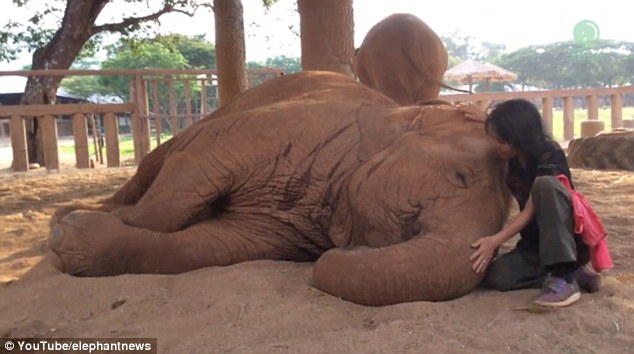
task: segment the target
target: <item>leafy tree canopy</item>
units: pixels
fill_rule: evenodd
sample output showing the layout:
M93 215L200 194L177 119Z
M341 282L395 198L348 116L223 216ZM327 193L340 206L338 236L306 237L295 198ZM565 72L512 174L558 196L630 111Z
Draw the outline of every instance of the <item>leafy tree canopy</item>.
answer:
M571 41L551 43L552 44L529 46L504 55L494 60L495 64L502 66L518 74L518 81L525 85L547 88L606 87L630 83L634 82L634 73L632 69L632 57L634 53L634 43L605 40L599 40L591 44L585 45Z
M135 36L142 37L150 35L157 27L158 20L163 14L175 12L192 15L200 8L211 8L210 1L202 0L93 0L93 10L99 14L94 26L87 30L92 34L90 38L84 45L80 57L91 57L102 44L102 34L107 33L118 33L127 37ZM24 22L18 19L10 21L0 28L0 60L8 61L15 60L19 52L29 52L43 47L52 40L64 17L72 10L75 0L50 0L45 2L33 0L11 0L14 6L24 9L34 14ZM118 8L126 9L125 14L122 10L118 16L108 16L103 10L106 6L113 9Z
M185 14L190 16L200 9L213 9L212 0L89 0L94 2L99 12L106 7L110 9L119 8L126 9L125 14L122 10L118 16L113 16L109 18L103 13L97 17L96 25L91 28L91 38L85 43L79 58L93 56L102 45L104 33L117 33L126 37L144 38L155 34L160 16L174 12ZM11 20L0 28L0 61L14 61L20 53L33 51L44 46L50 42L69 8L73 6L73 0L49 0L45 1L35 0L2 0L12 2L14 6L32 14L24 21L20 19ZM265 8L269 8L279 0L261 0ZM196 62L191 62L192 67L198 67Z
M602 40L587 44L582 44L570 41L528 46L509 53L505 45L487 42L477 42L474 38L463 35L457 31L441 37L447 49L449 56L449 68L467 59L472 59L482 62L490 62L512 71L519 75L516 83L526 86L555 89L562 88L597 87L619 86L634 82L634 42ZM503 90L503 84L497 85L492 84L489 90ZM476 86L475 91L483 90Z

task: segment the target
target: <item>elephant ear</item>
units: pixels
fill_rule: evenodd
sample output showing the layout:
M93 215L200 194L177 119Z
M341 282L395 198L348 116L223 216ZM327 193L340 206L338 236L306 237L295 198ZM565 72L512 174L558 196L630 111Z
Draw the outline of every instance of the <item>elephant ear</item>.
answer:
M421 117L424 111L421 107L414 106L402 107L393 107L389 108L383 107L361 106L357 112L357 117L360 134L359 157L361 161L366 161L373 155L392 144L397 138L410 129L413 122Z

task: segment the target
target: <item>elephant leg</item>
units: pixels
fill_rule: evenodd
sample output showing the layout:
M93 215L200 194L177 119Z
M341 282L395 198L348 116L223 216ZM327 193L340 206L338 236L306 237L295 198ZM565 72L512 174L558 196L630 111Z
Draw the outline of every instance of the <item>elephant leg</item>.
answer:
M74 211L81 210L87 210L104 211L109 212L128 205L133 205L143 196L158 174L164 162L170 147L174 139L170 139L165 143L159 146L142 160L134 176L111 197L93 205L81 204L75 204L60 207L56 209L49 222L49 226L52 228L65 216Z
M134 176L111 197L104 201L105 204L122 205L133 205L142 197L152 184L162 168L165 162L170 149L176 139L173 138L160 145L150 153L143 158L140 163Z
M195 224L187 229L172 233L161 233L126 225L110 213L87 211L77 211L66 216L50 233L49 246L53 253L50 258L54 266L61 271L71 274L83 276L98 276L131 273L148 273L175 274L210 266L224 266L246 261L267 259L305 261L314 260L318 255L296 246L292 241L292 230L280 222L263 215L249 216L233 214Z
M125 224L160 232L172 232L183 229L198 222L214 216L214 210L223 208L223 200L218 200L221 195L226 194L230 174L225 166L216 161L208 161L214 157L210 154L207 160L186 152L180 152L170 156L159 173L145 193L136 204L113 211Z

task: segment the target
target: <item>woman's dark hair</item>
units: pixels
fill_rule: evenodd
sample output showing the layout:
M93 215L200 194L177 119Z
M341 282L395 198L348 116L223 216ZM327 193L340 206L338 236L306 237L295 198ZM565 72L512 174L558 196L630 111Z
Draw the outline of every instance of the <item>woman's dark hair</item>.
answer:
M529 101L522 99L513 99L495 105L488 115L485 126L487 133L500 139L510 144L519 152L527 158L534 161L548 145L552 142L552 138L544 131L541 115L535 105Z

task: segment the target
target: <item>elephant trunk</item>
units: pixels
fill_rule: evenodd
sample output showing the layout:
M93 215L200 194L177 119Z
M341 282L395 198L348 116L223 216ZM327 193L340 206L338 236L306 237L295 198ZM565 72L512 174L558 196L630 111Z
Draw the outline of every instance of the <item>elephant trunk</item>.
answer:
M380 306L413 301L440 301L452 299L466 294L476 286L482 277L473 271L469 259L474 250L470 245L478 238L495 232L495 228L501 226L494 222L484 231L481 225L459 225L463 231L449 230L442 232L431 232L417 237L405 242L381 248L335 249L330 250L321 256L315 265L313 272L313 283L318 289L349 301L365 305ZM469 230L467 235L464 230Z

